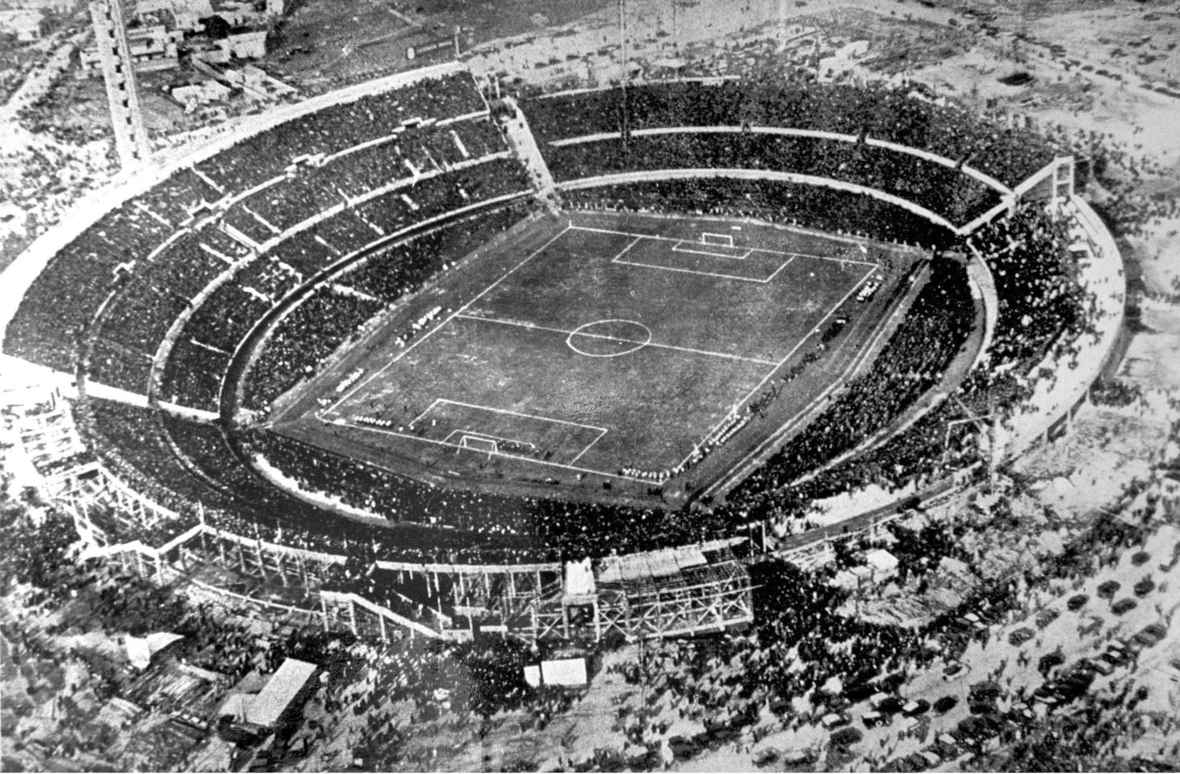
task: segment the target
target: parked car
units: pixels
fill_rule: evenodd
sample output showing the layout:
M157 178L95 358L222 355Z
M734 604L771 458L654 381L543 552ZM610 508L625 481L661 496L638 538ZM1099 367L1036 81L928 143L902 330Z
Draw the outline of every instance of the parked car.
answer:
M917 699L906 703L902 708L902 713L908 717L915 717L924 714L930 710L930 702L924 699Z
M1120 646L1110 645L1100 658L1115 667L1122 666L1130 662L1131 658L1131 654L1124 648Z
M873 710L863 713L861 718L862 722L866 728L872 728L890 724L892 719L889 715Z
M1118 581L1112 580L1108 580L1097 587L1097 594L1099 598L1106 599L1113 599L1114 596L1121 587L1121 585Z
M874 693L875 689L871 684L862 683L862 684L851 686L844 690L843 695L846 698L852 703L858 703L867 699Z
M1117 615L1122 615L1137 607L1137 601L1132 598L1123 598L1113 604L1110 610Z
M843 713L828 713L821 718L820 723L823 728L830 730L843 726L848 725L850 721L849 717Z
M1038 670L1043 674L1064 663L1065 659L1064 654L1059 651L1053 651L1042 656L1038 661Z
M928 769L939 765L942 761L941 757L932 751L927 750L919 753L919 754L924 760Z
M934 711L940 714L944 714L954 708L958 704L958 699L953 696L943 696L935 701L933 705Z
M1098 658L1089 661L1089 667L1096 673L1107 676L1113 673L1114 669L1114 665L1108 661L1102 658Z
M996 701L988 699L979 699L970 701L969 706L969 712L973 715L988 715L996 713L998 709Z
M840 728L832 733L830 739L832 744L842 747L846 747L860 742L863 738L863 733L859 730L850 726Z
M841 695L839 696L834 696L825 703L830 712L840 712L848 708L853 703L846 697Z
M952 681L960 678L966 675L971 670L965 665L958 662L953 662L944 668L942 678L946 681Z
M1132 642L1138 642L1145 647L1152 647L1166 638L1167 631L1161 624L1155 623L1145 627L1132 637Z
M1067 601L1067 609L1072 612L1076 612L1085 606L1088 602L1090 598L1088 594L1081 593L1073 596Z
M1030 640L1035 636L1035 632L1031 629L1027 627L1021 627L1011 632L1008 638L1010 645L1019 647Z

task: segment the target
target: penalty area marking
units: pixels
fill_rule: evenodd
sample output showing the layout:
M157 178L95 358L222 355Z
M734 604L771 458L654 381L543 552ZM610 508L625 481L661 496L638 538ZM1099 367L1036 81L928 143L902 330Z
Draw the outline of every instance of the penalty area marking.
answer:
M508 454L498 451L485 453L491 455L574 472L636 482L645 482L645 480L637 477L602 470L580 467L573 464L607 433L604 428L600 435L594 439L567 464ZM390 429L349 422L342 418L330 421L318 416L315 419L324 424L333 424L359 430L382 434L425 443L457 449L463 448L460 444L421 437Z
M778 274L790 264L796 256L792 255L787 257L770 275L763 279L748 277L720 272L704 271L680 267L668 266L631 260L621 260L622 253L610 262L614 264L648 268L658 270L682 273L761 284L768 284L774 280ZM684 250L679 252L696 252Z
M758 384L737 402L733 406L716 425L711 428L698 442L698 446L706 440L712 437L724 423L756 394L762 390L764 386L801 347L823 328L826 323L835 313L861 286L880 266L872 262L864 275L852 285L851 289L832 306L825 316L818 321L813 330L804 335L796 344L767 374ZM680 466L684 466L692 455L692 451L681 461Z
M424 341L462 314L487 293L571 230L572 226L567 226L537 249L485 288L477 295L436 326L414 340L408 348L404 349L383 366L368 377L362 380L328 408L315 415L322 420L327 415L332 413L354 394L397 363L403 357Z
M604 434L608 431L604 428L581 423L519 412L505 409L499 409L478 404L469 403L442 398L436 398L429 407L406 426L411 427L436 407L439 403L444 403L477 410L482 410L525 418L578 427L598 431Z
M469 403L442 398L436 398L429 407L408 424L407 428L412 429L417 422L425 417L441 403L472 409L545 422L555 424L581 428L598 434L574 456L567 465L572 465L581 457L609 431L605 428L566 420ZM469 435L482 435L486 437L509 442L525 444L535 449L537 445L517 439L502 438L482 431L468 428L461 431L454 431L439 443L458 448L464 448L459 444L449 441L457 433L465 433ZM528 457L501 452L497 449L494 453L500 456L539 462L543 461ZM432 440L413 436L408 436L424 440Z
M831 257L799 252L784 252L763 248L749 248L751 253L764 253L772 255L796 257L802 257L845 264L856 264L875 267L880 264L874 262L855 259ZM648 234L641 234L587 226L576 226L571 224L567 230L584 231L630 237L636 240L646 239L677 243L693 242L680 238ZM851 244L864 244L864 241L836 235L823 234L821 238L847 242ZM804 234L811 236L817 235Z

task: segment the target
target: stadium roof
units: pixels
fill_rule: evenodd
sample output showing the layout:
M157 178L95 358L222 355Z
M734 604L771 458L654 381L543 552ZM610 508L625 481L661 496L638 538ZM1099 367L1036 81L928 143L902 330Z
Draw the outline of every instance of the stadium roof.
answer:
M599 583L616 583L676 575L686 569L707 565L708 561L701 550L696 545L623 556L614 556L604 559L598 576Z

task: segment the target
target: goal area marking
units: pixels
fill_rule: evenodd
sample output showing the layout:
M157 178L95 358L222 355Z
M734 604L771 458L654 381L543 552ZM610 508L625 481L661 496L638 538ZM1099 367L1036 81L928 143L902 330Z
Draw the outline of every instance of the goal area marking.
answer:
M711 245L716 249L707 249L711 246L701 242L681 241L673 244L671 248L673 252L687 253L734 260L747 260L755 251L751 248L745 248L722 245Z
M469 449L475 451L487 453L489 456L499 454L498 442L495 439L473 435L464 434L460 440L459 447L462 449Z
M734 246L733 236L729 234L722 234L702 232L701 237L701 243L705 245L723 246L732 248Z
M560 419L442 398L436 398L427 409L406 426L412 432L400 434L409 437L458 449L470 449L478 452L497 456L533 460L534 458L512 452L512 446L525 447L537 452L539 437L529 442L527 431L523 432L529 423L538 423L542 425L561 426L586 431L581 444L564 447L565 456L570 457L566 464L554 463L560 467L570 467L608 432L606 428ZM413 428L439 409L445 412L448 406L475 412L475 416L469 416L443 438L430 438L413 434ZM475 417L484 412L489 415L496 415L509 422L516 420L518 426L501 429L498 434L473 425L481 424ZM559 445L550 450L556 452L563 451ZM501 448L501 444L508 445L507 450Z

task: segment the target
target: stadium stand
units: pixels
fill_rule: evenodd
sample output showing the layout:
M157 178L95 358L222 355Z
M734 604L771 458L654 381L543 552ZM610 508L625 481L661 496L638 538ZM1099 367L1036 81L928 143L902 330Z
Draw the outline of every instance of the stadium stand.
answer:
M1033 133L980 122L961 108L913 97L909 89L878 84L863 86L811 83L766 83L683 81L634 85L624 92L614 89L522 100L521 106L539 143L620 130L624 97L630 129L707 126L772 126L866 136L937 154L958 163L966 163L1012 187L1053 160L1055 152L1045 139Z
M1086 326L1085 302L1069 262L1065 228L1032 204L979 229L967 242L916 214L862 194L777 181L720 178L650 182L568 191L567 206L748 217L941 249L973 249L994 273L1001 309L990 361L1016 365L1002 374L976 372L947 400L874 449L816 471L888 425L937 381L968 335L970 295L959 264L939 260L921 294L872 366L715 509L681 512L437 488L266 430L237 430L92 397L78 405L79 425L110 474L178 516L150 530L180 532L201 520L236 534L357 556L328 586L364 594L411 618L422 612L358 572L374 558L455 562L520 562L607 555L727 535L757 519L804 520L810 501L874 483L892 489L968 466L980 455L971 425L951 425L986 404L1014 405L1028 396L1022 378L1044 353ZM494 209L450 223L456 210L528 191L528 177L493 123L468 74L331 106L250 138L173 176L104 216L50 261L8 327L4 351L59 370L72 371L82 355L89 379L143 393L164 336L180 316L190 314L162 366L160 398L188 407L218 412L223 377L248 333L294 293L302 300L274 329L243 385L245 407L263 411L386 306L413 292L451 260L524 216L521 207ZM621 171L718 167L807 173L880 189L962 223L997 204L1001 191L962 170L970 167L1013 187L1053 159L1054 147L1028 132L984 124L961 110L879 85L683 83L641 84L627 90L630 136L559 145L555 141L619 132L623 94L616 89L523 100L521 106L559 181ZM759 133L758 126L849 134L854 140ZM642 129L737 126L736 132L642 134ZM951 166L873 143L878 139L939 155ZM358 510L383 517L389 525L323 516ZM305 490L302 498L266 479L262 472L281 475Z
M685 169L702 168L771 170L827 178L879 190L917 204L958 224L965 224L1001 202L999 192L960 172L913 155L871 145L804 136L788 136L748 132L704 133L691 132L631 136L626 144L618 138L543 148L555 180L564 181L635 170Z

